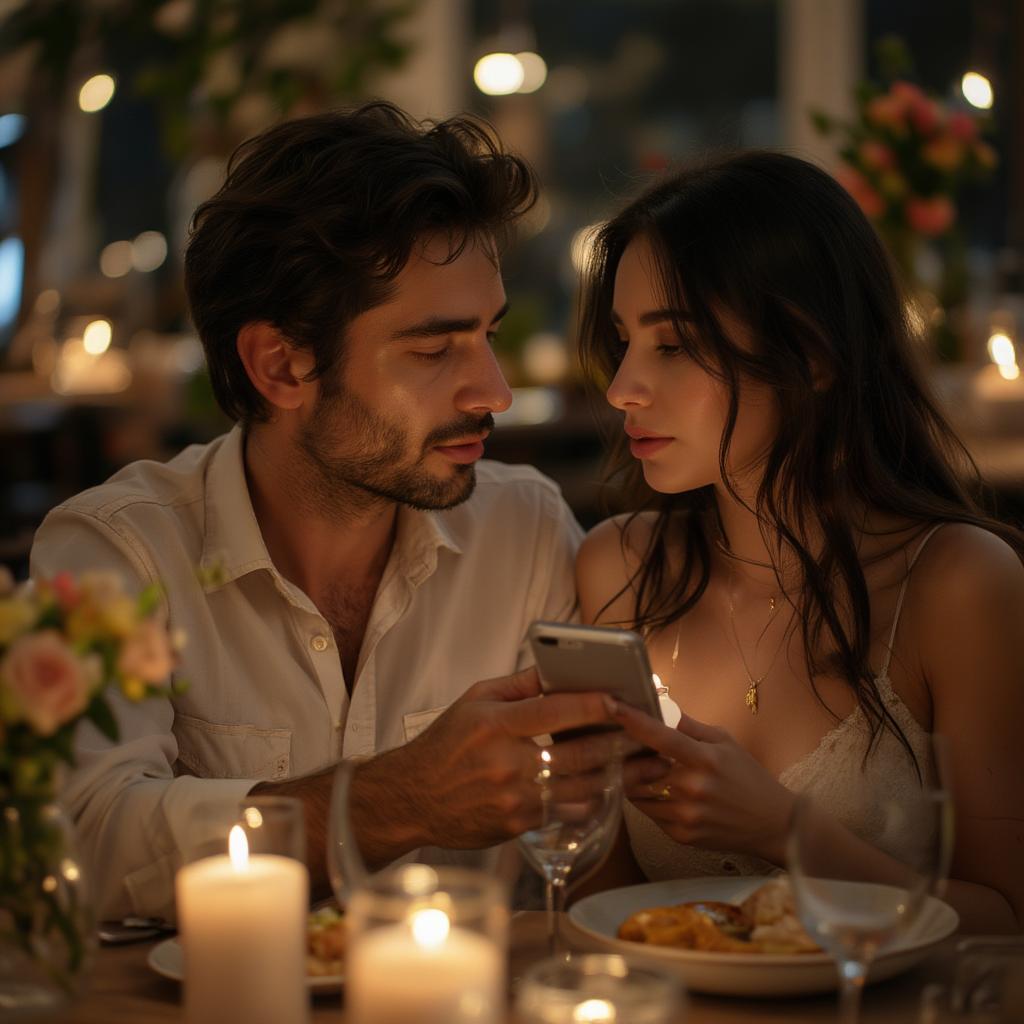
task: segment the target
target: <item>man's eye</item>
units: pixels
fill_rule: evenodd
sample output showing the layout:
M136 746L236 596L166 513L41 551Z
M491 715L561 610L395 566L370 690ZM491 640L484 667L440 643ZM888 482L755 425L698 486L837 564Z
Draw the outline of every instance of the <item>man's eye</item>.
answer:
M443 348L430 351L413 351L411 354L417 358L429 361L435 361L443 358L447 356L450 350L448 345Z

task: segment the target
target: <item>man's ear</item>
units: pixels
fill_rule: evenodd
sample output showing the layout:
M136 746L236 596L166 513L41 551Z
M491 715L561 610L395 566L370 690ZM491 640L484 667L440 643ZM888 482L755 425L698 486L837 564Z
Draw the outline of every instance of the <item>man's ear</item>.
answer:
M294 346L287 337L269 323L256 321L245 324L239 331L236 342L238 354L254 387L271 406L283 410L296 409L315 396L316 382L307 379L316 364L312 353Z

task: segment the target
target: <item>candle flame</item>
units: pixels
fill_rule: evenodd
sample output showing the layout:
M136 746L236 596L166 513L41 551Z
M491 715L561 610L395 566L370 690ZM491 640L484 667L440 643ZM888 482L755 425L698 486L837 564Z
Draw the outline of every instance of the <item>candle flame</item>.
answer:
M987 347L990 359L999 366L1011 365L1016 362L1015 346L1012 340L1006 333L996 332L990 336Z
M448 916L444 911L437 909L424 909L416 912L410 917L410 924L416 943L422 947L430 949L435 948L443 944L450 930L450 921Z
M1005 365L999 364L998 370L1002 378L1008 380L1017 380L1020 376L1020 367L1015 363Z
M234 871L243 872L248 870L249 862L249 855L247 839L244 831L241 826L235 824L229 832L229 854Z
M597 1022L614 1022L617 1017L616 1009L608 1000L595 998L586 1000L574 1008L572 1018L574 1022L586 1022L586 1024L597 1024Z

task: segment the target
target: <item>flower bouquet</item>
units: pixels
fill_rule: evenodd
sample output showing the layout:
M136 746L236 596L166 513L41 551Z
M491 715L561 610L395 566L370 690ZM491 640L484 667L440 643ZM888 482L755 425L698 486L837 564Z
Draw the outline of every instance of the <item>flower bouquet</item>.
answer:
M117 575L106 573L65 574L15 587L11 575L0 567L0 1006L46 1007L70 997L83 974L92 945L93 923L70 824L56 803L59 769L74 762L73 741L78 722L89 719L105 737L116 741L119 730L107 697L112 686L131 702L168 694L177 646L163 620L159 588L150 586L137 599L127 596Z
M957 225L957 196L968 183L984 181L998 163L996 152L982 137L988 123L984 115L941 102L907 79L911 64L901 41L890 38L881 42L878 53L885 84L868 81L858 86L854 120L841 121L818 111L812 115L820 133L838 136L841 165L835 174L876 227L903 272L905 283L913 292L921 290L916 271L918 253L924 243L939 245L943 273L937 285L938 316L933 317L937 355L944 360L959 357L954 329L943 314L966 301L968 284L965 244Z

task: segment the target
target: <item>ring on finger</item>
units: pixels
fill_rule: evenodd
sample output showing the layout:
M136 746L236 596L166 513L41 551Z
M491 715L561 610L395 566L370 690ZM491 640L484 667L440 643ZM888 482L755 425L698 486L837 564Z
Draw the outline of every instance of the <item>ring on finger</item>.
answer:
M651 795L654 799L663 800L667 800L671 798L672 793L671 784L667 782L663 784L653 783L649 784Z

